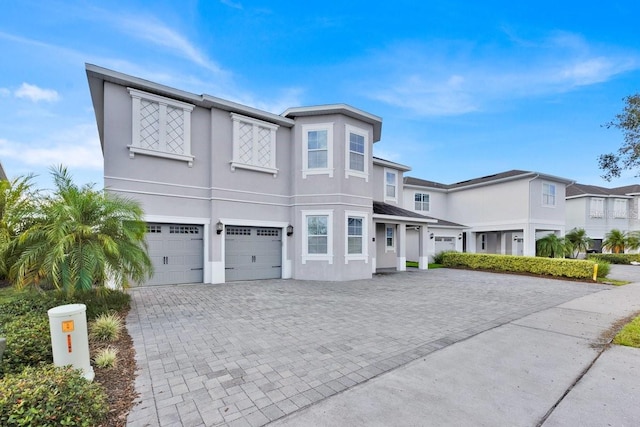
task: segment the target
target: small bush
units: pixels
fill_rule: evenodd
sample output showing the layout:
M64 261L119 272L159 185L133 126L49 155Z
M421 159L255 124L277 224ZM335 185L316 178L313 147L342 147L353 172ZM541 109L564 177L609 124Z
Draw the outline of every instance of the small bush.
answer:
M47 315L39 313L34 313L21 316L9 323L4 328L4 333L6 337L6 348L0 366L0 374L14 373L19 372L27 366L34 366L44 362L51 363L53 359L49 323Z
M504 255L489 254L459 253L450 252L443 255L443 265L446 267L462 267L505 272L526 273L559 277L586 279L592 280L595 262L586 260L581 260Z
M0 426L96 426L107 415L108 405L105 393L98 383L92 383L83 378L81 372L68 368L57 368L52 365L47 365L36 368L30 367L18 374L7 375L4 379L0 380Z
M611 268L611 267L610 263L600 260L601 261L597 261L598 267L597 277L599 278L603 278L607 277L610 272Z
M109 346L98 352L98 353L94 358L94 362L96 367L105 369L113 367L116 365L117 359L118 350Z
M118 315L114 313L103 313L95 319L89 324L89 332L90 338L99 341L106 341L111 342L117 340L119 337L123 327L122 321Z
M640 262L640 254L607 254L597 253L595 254L588 254L586 259L592 260L598 262L603 261L607 262L611 264L629 264L632 262Z
M455 252L457 251L453 251L449 250L450 251L442 251L438 253L435 254L433 258L433 262L436 264L443 264L444 255L451 252Z

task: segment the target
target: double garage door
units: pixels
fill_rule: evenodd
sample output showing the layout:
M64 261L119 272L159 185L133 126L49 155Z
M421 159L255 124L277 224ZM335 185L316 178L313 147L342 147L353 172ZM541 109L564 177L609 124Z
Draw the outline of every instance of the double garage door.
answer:
M225 226L225 278L227 282L232 281L282 278L282 229L277 228L234 226Z
M147 236L148 250L154 269L154 275L146 284L153 285L188 283L203 283L204 249L203 226L186 224L167 224L149 223L147 227Z

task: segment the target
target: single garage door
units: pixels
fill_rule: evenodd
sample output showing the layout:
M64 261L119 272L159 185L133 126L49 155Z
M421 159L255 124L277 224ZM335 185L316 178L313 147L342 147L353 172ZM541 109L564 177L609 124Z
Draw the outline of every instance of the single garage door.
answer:
M435 254L445 251L455 251L455 237L435 237Z
M149 223L147 227L147 240L149 253L154 269L154 275L147 284L152 285L158 285L188 283L203 283L204 251L203 226L186 224L165 224Z
M281 265L282 261L282 230L278 228L226 226L225 253L225 281L232 281L282 278L282 270Z

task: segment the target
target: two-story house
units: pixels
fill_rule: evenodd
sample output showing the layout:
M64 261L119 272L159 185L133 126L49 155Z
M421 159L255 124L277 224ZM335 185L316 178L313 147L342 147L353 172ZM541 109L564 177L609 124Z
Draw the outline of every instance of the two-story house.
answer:
M602 251L602 243L607 233L613 229L617 229L624 232L639 231L640 227L639 217L640 207L640 185L634 185L610 188L575 183L567 187L566 200L566 224L567 230L581 227L592 240L592 248L598 251Z
M402 174L409 168L372 157L373 144L380 140L382 120L377 116L344 104L291 108L277 115L204 94L197 95L89 64L86 68L104 159L104 178L107 191L137 200L143 207L148 225L147 241L155 272L149 284L202 282L213 283L270 278L288 278L337 281L370 278L377 268L406 268L406 227L421 229L422 243L427 239L427 226L435 221L402 208ZM418 250L422 259L421 268L427 268L427 244L421 244Z
M440 240L431 253L449 249L467 252L534 256L536 239L551 233L561 236L565 234L565 187L573 182L567 179L530 171L513 170L501 173L451 184L445 184L409 177L405 178L404 196L407 204L414 202L413 210L439 219L439 225L429 227Z

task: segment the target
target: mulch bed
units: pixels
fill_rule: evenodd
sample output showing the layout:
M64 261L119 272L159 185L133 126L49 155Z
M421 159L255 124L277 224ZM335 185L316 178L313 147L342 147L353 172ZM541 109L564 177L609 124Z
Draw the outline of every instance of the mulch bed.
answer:
M117 364L110 368L102 369L94 366L95 376L95 381L101 384L106 392L110 408L107 418L99 427L122 427L126 426L127 417L138 395L135 389L135 380L136 372L135 351L132 340L125 326L118 341L107 343L113 348L117 349ZM94 355L106 345L90 342L90 353ZM119 312L120 317L125 320L129 309Z

